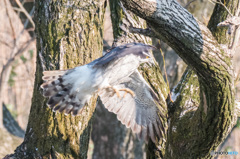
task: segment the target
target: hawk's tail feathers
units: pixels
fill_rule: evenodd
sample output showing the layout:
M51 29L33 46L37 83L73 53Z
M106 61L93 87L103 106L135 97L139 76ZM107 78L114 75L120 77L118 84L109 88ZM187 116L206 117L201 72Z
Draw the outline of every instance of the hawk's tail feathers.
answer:
M67 72L65 71L44 71L43 74L44 76L42 78L44 81L44 83L40 86L43 90L43 96L48 97L50 97L54 95L58 92L63 90L66 87L61 83L63 83L63 79L62 76Z
M64 76L68 75L71 72L68 70L65 71L47 71L43 72L44 77L43 75L42 79L44 80L44 83L40 86L43 90L43 96L48 97L49 97L49 101L48 99L47 105L55 111L63 112L65 109L65 114L69 114L72 112L73 115L77 115L82 110L81 108L83 107L81 103L78 99L73 93L71 95L72 84L67 82L64 80Z
M57 71L44 71L43 74L44 76L41 78L45 81L51 81L55 80L63 75L68 71L66 70L59 70Z

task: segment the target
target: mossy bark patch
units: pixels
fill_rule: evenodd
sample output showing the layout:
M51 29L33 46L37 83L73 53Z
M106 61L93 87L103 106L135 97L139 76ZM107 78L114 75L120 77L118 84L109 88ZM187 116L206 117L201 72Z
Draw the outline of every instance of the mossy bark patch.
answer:
M49 109L46 105L46 99L41 95L39 87L42 83L42 70L54 70L71 68L88 63L102 55L102 40L103 36L102 32L104 12L106 4L105 0L98 0L93 3L88 1L70 1L64 0L62 1L50 0L48 1L36 1L35 8L36 6L35 17L37 40L37 63L36 74L32 104L28 125L24 141L16 150L15 154L16 158L87 158L87 154L89 139L91 128L91 121L92 115L95 109L95 104L97 99L96 94L85 107L82 115L74 117L70 115L66 116L64 114L56 113Z

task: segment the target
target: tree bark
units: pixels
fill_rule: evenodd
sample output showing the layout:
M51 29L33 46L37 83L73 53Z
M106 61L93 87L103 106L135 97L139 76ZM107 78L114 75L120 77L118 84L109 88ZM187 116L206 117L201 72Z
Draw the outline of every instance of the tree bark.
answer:
M139 16L147 21L155 37L163 40L176 51L176 52L196 73L195 77L190 74L185 73L185 80L182 80L182 86L187 88L181 88L183 96L179 96L173 104L175 109L170 109L170 116L169 120L170 124L168 132L168 137L165 158L211 158L210 152L216 149L229 132L234 124L236 115L234 112L234 94L233 75L231 58L227 51L219 43L207 28L199 22L194 19L192 15L188 12L176 2L172 0L153 1L147 0L121 0L126 7ZM199 80L200 91L194 92L196 87ZM236 7L239 2L235 2L231 5ZM198 95L192 98L195 93ZM179 104L183 107L178 107ZM183 93L188 89L185 94Z
M74 117L70 115L66 116L62 114L55 113L46 106L46 100L41 94L39 88L42 82L42 70L54 70L71 68L88 63L101 55L102 51L102 32L104 12L106 3L105 0L100 0L92 2L86 1L59 1L52 0L48 1L35 1L35 17L37 40L37 61L36 74L32 104L29 120L25 136L24 141L15 151L15 154L11 155L12 157L19 158L87 158L87 154L89 139L91 128L91 119L95 108L96 96L91 99L90 104L86 106L81 116Z
M164 58L160 52L154 52L154 55L159 64L161 70L163 73L165 68L166 69L167 75L167 77L169 84L170 89L174 88L178 83L180 81L183 74L187 67L187 66L183 61L176 53L176 52L165 43L162 41L158 41L160 40L156 39L153 41L153 45L159 48L161 48L164 56ZM200 20L203 24L207 24L210 18L214 8L214 4L213 4L208 0L197 1L187 0L178 0L178 2L188 10L196 19ZM165 67L164 69L164 65L165 63Z

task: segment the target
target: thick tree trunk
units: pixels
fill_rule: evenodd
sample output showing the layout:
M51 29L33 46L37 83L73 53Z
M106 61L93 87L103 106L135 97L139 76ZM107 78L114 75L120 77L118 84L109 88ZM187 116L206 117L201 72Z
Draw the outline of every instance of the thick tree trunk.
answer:
M41 0L35 2L36 11L35 12L35 17L37 40L37 63L35 84L31 110L27 129L23 143L16 149L15 154L11 155L17 158L87 158L87 154L89 139L91 128L91 118L95 108L96 96L92 98L90 104L86 106L83 113L84 115L74 117L70 115L66 116L62 114L55 113L46 106L46 99L41 95L39 87L42 82L42 70L54 70L72 68L76 66L88 63L98 57L102 55L102 33L104 9L106 4L105 0L100 0L92 2L79 0L77 1L57 1L53 0L49 1L39 1Z
M147 35L153 35L158 38L163 40L174 49L177 53L190 67L196 74L192 72L185 73L181 82L178 93L173 97L177 99L173 104L175 109L170 109L169 127L167 145L165 158L211 158L210 152L216 149L230 131L235 122L236 114L234 114L234 94L233 75L231 58L227 51L215 39L209 30L203 25L195 20L191 14L189 13L176 2L172 0L153 1L149 0L122 0L125 6L136 14L145 19L151 27L152 32ZM219 14L219 9L217 14L215 15L215 19L225 20L226 12ZM226 3L229 8L229 4L234 8L240 2L236 1L231 3ZM226 38L218 37L223 41L227 41ZM200 90L196 87L199 81ZM221 32L223 36L226 32ZM214 26L218 25L215 21ZM182 96L176 96L180 94Z

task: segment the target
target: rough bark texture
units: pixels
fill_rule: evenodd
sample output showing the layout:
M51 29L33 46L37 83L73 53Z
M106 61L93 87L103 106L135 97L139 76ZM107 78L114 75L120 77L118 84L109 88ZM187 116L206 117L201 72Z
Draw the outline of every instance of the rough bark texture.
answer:
M165 43L164 42L157 39L156 38L153 42L153 43L156 47L161 48L164 55L164 59L161 53L159 52L154 52L154 55L157 61L158 62L162 72L164 72L164 60L165 62L165 66L170 89L174 88L180 80L187 66L183 61L176 53L174 50ZM178 0L179 3L187 9L190 13L194 15L194 17L200 21L205 24L207 24L209 20L214 8L214 4L212 4L209 0L205 0L197 1L192 2L192 0Z
M211 158L210 153L213 150L219 145L229 132L233 125L234 121L234 100L233 77L231 57L219 44L208 29L203 25L195 20L193 16L184 9L176 2L172 0L153 1L143 0L122 0L125 6L133 12L146 20L157 37L163 40L174 49L181 58L195 71L198 78L200 87L199 94L195 99L191 99L190 95L188 99L192 100L191 101L178 98L173 104L178 105L180 101L184 103L183 109L179 111L172 111L173 116L170 119L170 125L168 133L168 138L165 158ZM182 86L190 89L186 92L194 93L195 86L199 84L193 84L198 81L191 75L186 73L185 76L189 78L187 84ZM190 111L186 111L187 105L191 108L195 108ZM190 81L192 81L193 87L192 86ZM185 89L180 88L184 91ZM218 16L222 15L214 15Z
M15 154L11 155L17 158L87 158L87 152L91 127L89 123L95 108L96 96L91 99L90 104L86 106L83 115L74 117L70 115L58 114L51 111L46 105L46 100L40 93L39 87L42 82L42 70L52 70L72 68L76 66L88 63L101 55L102 51L102 27L105 4L105 0L91 1L62 1L60 2L55 0L47 1L39 1L41 0L35 2L36 11L35 12L35 17L37 40L37 64L34 91L30 115L24 142L16 149Z

